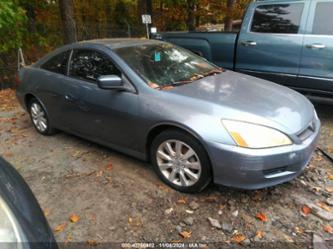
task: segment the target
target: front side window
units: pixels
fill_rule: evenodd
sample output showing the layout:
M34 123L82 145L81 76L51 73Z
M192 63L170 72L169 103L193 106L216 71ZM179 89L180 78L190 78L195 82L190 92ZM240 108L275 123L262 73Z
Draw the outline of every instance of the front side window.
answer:
M313 25L312 34L323 35L333 35L333 12L332 14L333 8L333 2L320 2L322 3L317 3L315 14L314 22Z
M51 72L67 75L67 65L70 53L70 51L66 51L54 56L54 57L51 58L40 67Z
M75 50L73 54L70 66L70 76L77 78L94 82L101 76L106 75L116 75L121 76L121 73L107 56L97 51L91 50Z
M252 32L269 33L275 33L296 34L298 33L304 4L302 3L294 3L292 4L281 4L261 5L256 8L253 18L251 29Z
M160 43L156 44L149 44L115 49L115 52L139 75L151 86L155 88L160 87L185 83L190 83L196 79L204 77L213 73L221 73L220 69L207 61L203 58L192 53L182 48L166 43Z

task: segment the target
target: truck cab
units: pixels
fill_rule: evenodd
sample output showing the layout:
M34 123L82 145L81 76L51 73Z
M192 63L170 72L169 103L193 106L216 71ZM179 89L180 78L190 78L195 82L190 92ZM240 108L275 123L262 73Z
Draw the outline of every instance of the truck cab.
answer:
M248 7L243 20L240 31L236 33L218 32L178 32L161 34L162 39L175 43L205 57L217 65L230 69L262 78L291 87L307 95L313 99L333 103L333 0L261 0L252 2Z

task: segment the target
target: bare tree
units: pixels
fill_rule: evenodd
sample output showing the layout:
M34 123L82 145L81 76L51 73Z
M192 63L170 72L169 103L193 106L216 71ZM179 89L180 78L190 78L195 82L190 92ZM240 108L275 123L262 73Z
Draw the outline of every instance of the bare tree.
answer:
M74 17L74 12L73 1L71 0L59 0L59 5L63 30L63 40L65 44L70 43L76 42L77 40L76 25Z
M227 0L227 11L225 19L225 31L232 31L233 14L233 8L235 4L236 0Z

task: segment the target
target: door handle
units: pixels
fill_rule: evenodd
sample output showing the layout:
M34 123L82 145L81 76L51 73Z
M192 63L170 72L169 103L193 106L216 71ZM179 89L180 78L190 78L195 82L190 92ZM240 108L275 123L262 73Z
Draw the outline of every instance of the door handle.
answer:
M258 44L254 41L243 41L242 40L241 45L246 46L255 46Z
M326 48L326 45L317 43L313 43L315 44L310 44L306 45L307 48L314 49L321 49Z

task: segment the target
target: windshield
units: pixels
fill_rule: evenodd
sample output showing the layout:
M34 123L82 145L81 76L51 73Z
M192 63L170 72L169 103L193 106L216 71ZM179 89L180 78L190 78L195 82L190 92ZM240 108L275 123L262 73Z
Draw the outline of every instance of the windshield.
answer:
M211 64L203 58L192 53L186 50L167 43L161 43L157 44L152 44L129 47L119 48L114 51L153 88L161 88L166 86L190 83L197 79L216 73L220 73L221 69Z

